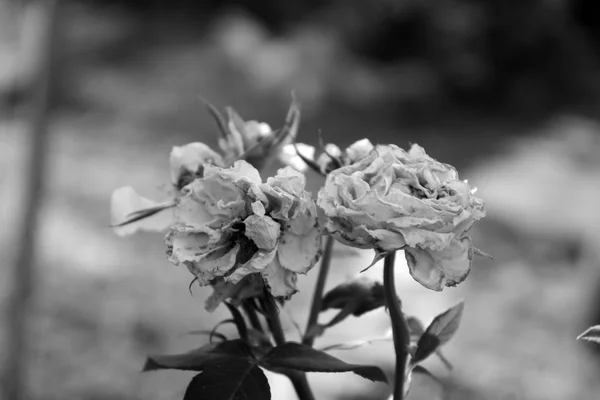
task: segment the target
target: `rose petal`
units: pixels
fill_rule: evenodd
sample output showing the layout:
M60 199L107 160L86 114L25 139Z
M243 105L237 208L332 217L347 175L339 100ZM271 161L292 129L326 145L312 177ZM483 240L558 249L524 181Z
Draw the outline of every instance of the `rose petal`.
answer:
M240 265L229 275L225 279L229 282L236 283L248 275L259 272L264 272L268 267L276 258L276 250L273 250L269 252L263 251L259 251L255 253L249 261Z
M233 268L236 262L238 251L239 253L240 247L238 243L233 246L227 245L215 248L201 255L197 261L191 262L184 262L190 272L198 278L198 281L201 286L208 285L212 279L218 276L223 276Z
M278 256L280 264L285 268L292 271L300 273L305 273L313 267L321 256L322 238L321 232L316 227L316 220L315 215L306 214L301 215L291 222L290 228L286 229L283 234L278 246ZM298 231L299 234L293 233Z
M228 181L236 182L240 180L246 180L259 185L262 181L258 170L249 163L243 160L238 160L230 168L220 168L207 165L205 171L205 177L215 175L217 175Z
M111 198L111 224L116 225L125 221L130 214L137 211L158 206L165 203L159 203L139 195L131 186L120 188L114 191ZM119 227L112 228L116 234L120 236L124 236L132 234L139 230L154 231L162 231L167 229L174 222L173 211L170 207L153 215L132 223Z
M200 227L209 225L215 221L217 217L209 213L202 201L198 197L197 193L201 193L204 189L205 186L202 180L199 179L191 183L188 190L184 191L183 195L179 200L175 212L176 220L179 224L194 227Z
M223 166L223 161L221 156L204 143L197 142L181 146L177 146L173 147L169 158L171 169L171 177L173 184L178 184L181 174L188 172L195 174L203 164L211 164L219 166Z
M466 278L470 271L471 263L473 252L471 242L469 238L464 238L460 240L453 240L448 247L440 251L425 250L418 248L405 248L405 254L410 273L417 282L430 289L440 291L447 286L454 286L460 283Z
M296 273L282 267L276 256L273 260L261 274L272 295L276 297L283 297L288 298L297 292L296 284L297 278Z
M267 185L268 185L274 188L280 188L288 193L299 196L303 194L306 184L306 180L305 175L290 167L286 167L278 170L276 175L267 179Z
M166 242L168 246L172 248L172 256L176 263L187 261L199 261L205 253L224 243L219 243L220 233L212 230L208 228L204 228L193 231L188 231L181 228L173 228L166 237Z
M367 139L363 139L358 141L357 141L351 145L345 150L347 158L350 163L354 163L358 161L364 157L371 152L374 148L373 144Z
M280 236L281 229L281 225L268 216L251 215L245 219L244 223L245 225L245 235L254 242L259 249L266 250L270 250L274 249Z

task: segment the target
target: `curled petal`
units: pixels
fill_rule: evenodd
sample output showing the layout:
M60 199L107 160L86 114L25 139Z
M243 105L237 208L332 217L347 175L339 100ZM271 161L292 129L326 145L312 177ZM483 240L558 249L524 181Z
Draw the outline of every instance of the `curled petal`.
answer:
M371 152L374 148L373 144L367 139L363 139L354 143L347 148L345 152L349 162L354 163L358 161L364 157Z
M183 228L172 228L165 240L167 244L172 250L171 258L175 264L186 261L199 261L205 253L210 251L217 247L222 246L221 239L221 233L205 227L197 230L190 231Z
M284 167L286 168L279 169L275 177L271 177L267 179L267 185L268 185L274 188L280 188L285 191L296 196L300 196L303 194L306 183L305 175L290 167Z
M280 264L287 269L299 273L305 273L313 267L320 258L322 249L322 236L320 230L314 226L315 221L311 218L306 218L307 221L313 221L312 229L305 233L300 235L296 234L291 230L285 232L279 244L279 251L278 255Z
M176 221L180 224L195 227L201 227L209 225L215 221L216 217L210 213L208 211L201 200L195 194L204 189L204 183L200 180L195 180L191 185L188 190L184 191L183 195L179 200L175 211Z
M127 220L129 215L141 210L160 206L165 203L159 203L139 195L131 186L120 188L114 191L111 198L111 225L117 225ZM132 234L139 230L154 231L163 231L173 224L173 209L166 208L150 216L123 226L115 227L113 229L116 234L120 236L124 236Z
M433 290L440 291L447 286L455 286L465 280L470 271L471 262L473 255L473 249L469 238L464 238L460 240L453 240L448 247L440 251L425 250L418 248L405 248L405 254L410 273L414 279L424 286Z
M271 252L261 251L256 252L249 261L240 265L229 275L225 278L229 282L236 283L245 277L254 273L263 273L273 261L276 257L276 250L269 251Z
M223 166L223 161L221 156L204 143L197 142L181 146L177 146L173 147L169 158L171 169L171 175L172 183L177 185L182 174L188 174L202 176L201 167L205 164L210 164L218 166Z
M196 276L200 285L203 286L207 285L216 277L226 275L235 265L240 246L237 244L232 247L227 245L215 248L199 256L197 260L192 262L187 261L183 262L192 274Z
M276 297L290 298L297 291L296 285L297 277L296 273L282 267L276 256L273 260L261 274L272 295Z
M220 168L211 166L207 166L205 170L205 177L212 176L218 176L226 180L236 182L240 180L247 180L258 185L262 181L258 170L249 163L243 160L238 160L229 168Z
M280 235L281 225L268 216L264 216L252 215L244 220L245 228L245 235L254 242L259 249L267 250L271 250L275 248Z

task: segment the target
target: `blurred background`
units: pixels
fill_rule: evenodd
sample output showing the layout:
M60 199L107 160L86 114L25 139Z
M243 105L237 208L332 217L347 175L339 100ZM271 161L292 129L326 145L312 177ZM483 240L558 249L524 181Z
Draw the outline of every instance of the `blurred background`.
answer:
M222 308L209 315L202 308L208 289L188 293L189 272L166 261L162 234L145 233L118 239L109 228L109 198L115 188L131 184L142 194L158 200L165 198L169 180L168 155L172 146L198 141L216 145L216 128L200 99L205 98L218 107L233 106L244 117L281 127L293 90L304 111L298 141L316 144L318 132L341 148L365 136L375 143L420 144L436 159L455 165L487 203L488 217L473 230L474 245L493 255L495 260L476 258L470 278L463 285L436 294L413 283L401 261L398 286L408 312L427 321L460 299L467 300L461 330L444 351L455 367L450 373L435 359L427 364L444 382L448 399L499 400L597 399L600 394L600 354L589 344L576 342L575 337L591 324L600 323L600 169L600 14L594 11L594 0L205 0L63 0L56 11L55 32L50 33L37 1L0 0L0 327L0 357L6 385L11 382L12 324L19 309L28 319L29 356L25 358L25 383L31 399L180 399L191 375L184 372L139 373L146 353L186 351L206 340L186 332L211 327L226 315ZM34 193L40 207L39 223L34 230L38 244L23 236L20 213L26 213L31 124L48 128L46 144L33 158L43 161L43 193ZM390 388L347 375L311 375L318 399L384 399ZM390 326L382 310L348 321L317 342L317 346L383 334ZM20 253L37 255L31 281L30 308L13 308L9 300L21 270L12 268ZM332 287L364 268L371 256L338 247L328 287ZM345 360L376 363L393 373L392 344L381 343L335 355ZM300 278L301 291L285 309L304 327L314 274ZM417 381L409 400L442 398ZM49 73L49 100L44 102L42 78ZM310 175L311 191L316 192L322 182ZM285 388L275 390L277 398L288 399ZM375 266L368 273L377 276L382 268ZM293 323L284 321L294 339ZM55 49L50 57L45 56L48 45Z

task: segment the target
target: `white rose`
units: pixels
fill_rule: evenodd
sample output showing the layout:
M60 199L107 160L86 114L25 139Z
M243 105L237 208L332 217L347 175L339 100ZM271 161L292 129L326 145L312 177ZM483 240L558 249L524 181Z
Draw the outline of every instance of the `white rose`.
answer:
M361 248L372 248L382 253L404 249L411 275L425 287L435 290L441 290L446 286L453 286L463 281L469 272L474 249L469 238L464 236L474 223L485 216L484 203L473 192L467 183L459 180L456 170L429 157L420 146L414 144L408 153L394 145L380 146L356 163L330 172L319 194L318 204L325 212L327 219L325 227L337 240L348 245Z
M272 294L279 297L289 297L296 292L296 273L304 274L314 266L321 254L321 234L318 228L316 206L309 193L305 191L305 177L289 167L279 170L277 175L263 183L257 170L245 161L238 161L230 168L223 168L206 165L203 178L196 179L186 189L176 208L177 223L166 237L169 258L175 265L184 264L195 276L201 285L213 284L215 280L235 284L252 274L259 274Z

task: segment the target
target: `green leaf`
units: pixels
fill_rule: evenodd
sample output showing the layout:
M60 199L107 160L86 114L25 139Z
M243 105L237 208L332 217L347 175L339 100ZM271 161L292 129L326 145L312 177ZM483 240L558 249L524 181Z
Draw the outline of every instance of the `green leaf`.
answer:
M152 207L140 210L135 211L127 215L125 221L115 224L109 226L111 227L122 227L141 220L147 218L156 214L168 208L174 207L176 205L171 201L169 201Z
M151 356L147 360L143 370L150 371L164 369L192 370L202 372L192 379L185 393L184 400L249 400L253 399L262 400L270 400L270 391L268 382L246 342L240 339L220 343L216 345L210 344L184 354Z
M353 315L358 317L368 312L384 306L385 304L385 294L381 283L365 276L360 276L347 282L340 284L326 294L323 299L322 311L330 309L344 309L351 308L347 311Z
M411 336L419 337L425 332L425 328L423 324L418 318L414 317L410 316L412 317L407 317L407 324L408 324Z
M339 350L349 350L358 348L378 342L386 342L394 340L392 335L387 335L385 336L377 337L362 339L355 340L336 344L331 345L318 349L322 351Z
M201 99L207 108L210 114L213 118L219 130L220 135L227 141L228 133L227 125L224 118L215 106L205 99L201 98Z
M226 363L233 359L243 359L249 362L256 361L252 355L248 346L243 340L237 339L214 344L208 344L199 348L186 353L173 355L149 355L143 368L143 372L150 371L168 369L185 370L202 371L206 368L217 363Z
M577 337L577 340L584 340L594 342L600 344L600 325L596 325L589 328L587 330Z
M435 317L417 343L417 349L411 362L413 365L427 358L450 340L458 329L464 306L464 302L461 302L444 312Z
M271 400L271 395L268 381L264 373L256 364L241 358L234 358L226 361L226 362L213 365L194 377L191 381L186 390L183 400Z
M292 342L288 342L275 348L259 361L260 365L267 369L277 372L283 373L287 370L296 370L306 372L320 372L329 373L352 372L362 377L372 381L387 382L386 374L377 366L350 364L343 361L324 352L312 348L306 345Z

